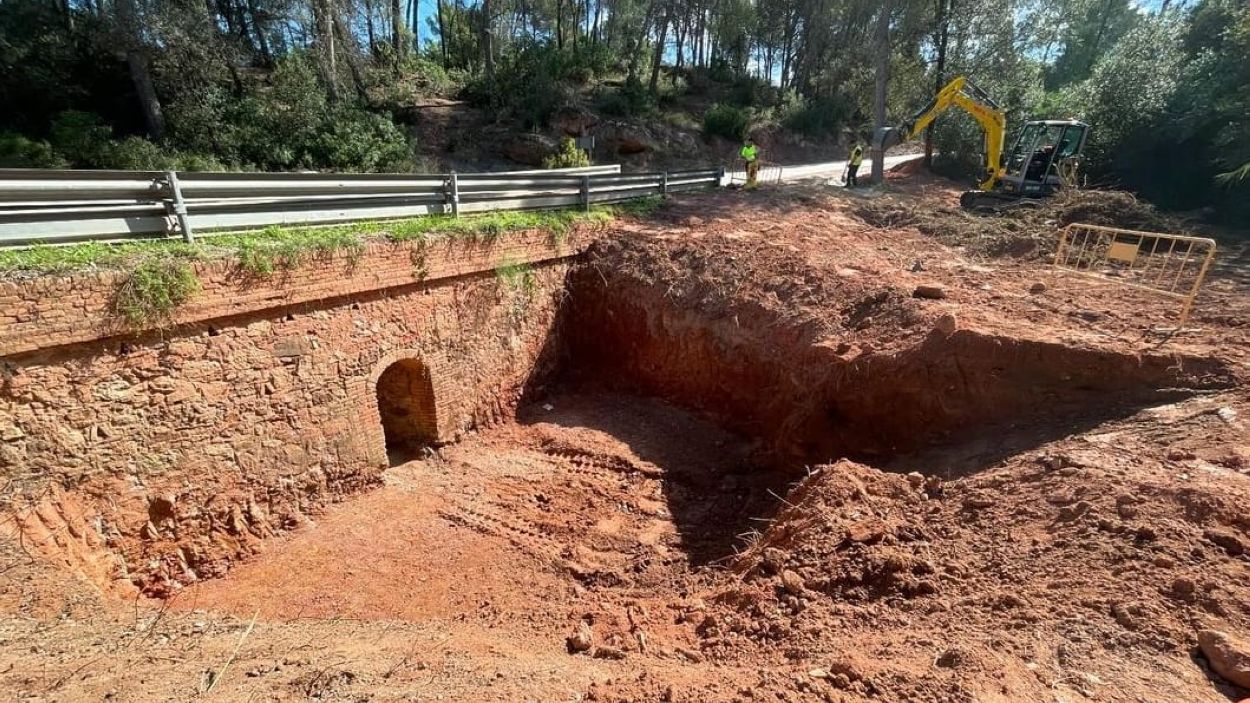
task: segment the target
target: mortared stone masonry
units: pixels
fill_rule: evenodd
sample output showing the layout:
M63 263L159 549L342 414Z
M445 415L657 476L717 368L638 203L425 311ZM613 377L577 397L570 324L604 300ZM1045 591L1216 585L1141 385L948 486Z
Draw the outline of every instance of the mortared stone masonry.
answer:
M112 311L112 299L124 276L115 272L0 283L0 481L25 543L75 568L107 590L163 592L198 579L218 576L276 532L299 526L326 503L377 484L388 463L388 436L393 445L452 442L466 430L510 417L521 394L554 364L557 316L568 268L584 233L557 242L547 233L532 231L504 235L487 242L451 240L425 244L372 243L360 256L332 255L260 279L244 276L226 260L196 264L202 288L163 330L129 329ZM529 263L523 274L496 275L498 266Z

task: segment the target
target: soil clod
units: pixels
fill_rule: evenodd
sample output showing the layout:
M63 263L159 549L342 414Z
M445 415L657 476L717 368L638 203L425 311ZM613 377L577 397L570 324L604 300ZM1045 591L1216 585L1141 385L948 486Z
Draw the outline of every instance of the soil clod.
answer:
M1243 688L1250 689L1250 642L1222 631L1209 629L1200 631L1197 636L1199 647L1215 672L1227 680Z
M944 299L948 296L948 292L945 286L937 284L924 284L916 287L913 292L913 297L927 299Z

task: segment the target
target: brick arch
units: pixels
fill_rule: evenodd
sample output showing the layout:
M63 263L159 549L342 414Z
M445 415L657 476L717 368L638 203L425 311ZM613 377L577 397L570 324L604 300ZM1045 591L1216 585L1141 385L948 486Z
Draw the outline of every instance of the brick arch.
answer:
M445 442L443 429L444 419L438 405L439 369L418 349L399 349L387 353L375 362L367 381L367 393L370 398L370 433L373 437L375 455L380 459L388 456L388 451Z

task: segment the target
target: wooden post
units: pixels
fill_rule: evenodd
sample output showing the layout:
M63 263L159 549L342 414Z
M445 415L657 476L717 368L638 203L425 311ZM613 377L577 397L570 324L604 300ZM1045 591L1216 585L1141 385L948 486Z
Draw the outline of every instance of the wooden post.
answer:
M667 171L662 174L662 177L660 187L660 193L663 197L668 195L668 173Z
M581 180L580 191L580 197L583 208L587 213L590 209L590 175L584 175Z

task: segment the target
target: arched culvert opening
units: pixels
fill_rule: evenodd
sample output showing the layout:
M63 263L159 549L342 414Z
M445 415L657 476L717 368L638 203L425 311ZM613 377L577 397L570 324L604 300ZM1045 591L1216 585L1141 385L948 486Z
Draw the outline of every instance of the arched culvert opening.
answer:
M432 381L428 367L418 359L408 358L394 362L385 369L379 377L376 385L377 401L384 432L387 455L392 466L416 457L422 448L427 447L436 442L438 434Z

